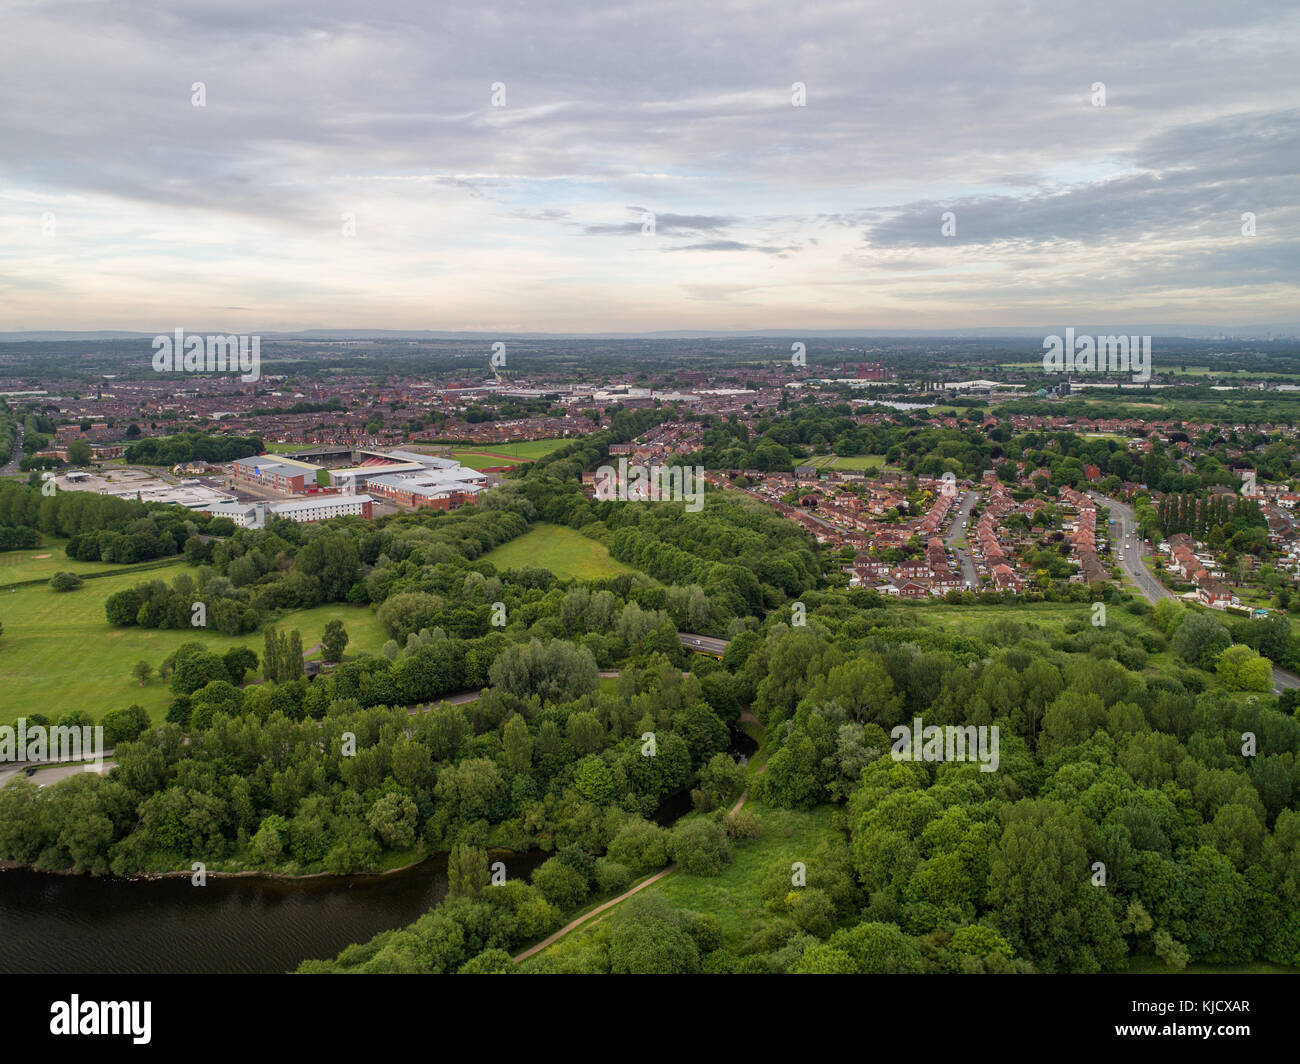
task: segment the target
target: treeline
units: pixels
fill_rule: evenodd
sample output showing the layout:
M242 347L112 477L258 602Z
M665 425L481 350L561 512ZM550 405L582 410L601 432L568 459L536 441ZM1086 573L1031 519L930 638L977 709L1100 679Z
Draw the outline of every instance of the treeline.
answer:
M0 543L12 543L8 549L38 545L32 542L34 535L50 535L69 538L67 556L77 560L96 560L126 564L178 554L185 542L211 527L212 518L177 507L151 504L87 492L57 492L48 496L36 487L12 481L0 482L0 538Z
M146 465L165 466L194 461L200 461L219 464L261 453L265 449L261 437L218 436L195 430L189 430L159 439L146 439L127 447L124 455L126 462Z
M1232 533L1254 527L1267 528L1267 523L1258 505L1249 500L1238 497L1234 499L1222 494L1173 494L1163 497L1155 508L1161 529L1167 536L1178 533L1185 533L1202 540L1208 539L1212 530L1227 526L1225 538L1230 538Z
M173 723L117 746L112 777L85 775L42 790L22 779L0 790L0 857L44 868L126 874L205 862L210 869L240 867L340 874L375 870L386 852L410 854L461 847L544 848L591 866L627 824L636 822L689 783L728 743L727 727L705 702L701 682L664 660L623 674L618 694L600 692L591 656L562 644L511 647L490 671L492 687L478 700L410 715L404 708L364 708L344 691L359 691L359 672L330 678L338 684L320 719L292 719L279 700L283 693L308 686L303 680L251 687L237 708L230 678L216 677L197 690L188 737ZM191 650L174 665L197 672L226 666ZM579 884L558 874L555 898L578 896ZM654 756L644 754L647 732L655 736Z
M18 419L5 402L0 399L0 466L7 464L11 457L16 443L16 436L18 424Z

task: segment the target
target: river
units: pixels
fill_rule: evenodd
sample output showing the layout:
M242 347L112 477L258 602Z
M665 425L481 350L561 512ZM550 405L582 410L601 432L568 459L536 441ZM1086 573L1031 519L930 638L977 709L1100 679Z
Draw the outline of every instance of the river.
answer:
M412 868L384 875L298 879L209 877L204 887L193 886L187 876L146 881L50 874L24 870L0 870L0 972L64 974L133 973L281 973L295 969L304 958L331 958L350 943L363 942L381 931L410 924L437 904L447 893L446 854L434 856ZM508 878L526 877L551 854L535 850L525 854L491 855L506 864Z
M447 894L446 854L439 854L410 869L384 875L282 879L256 877L208 878L206 887L193 886L188 877L142 880L50 874L21 869L0 871L0 973L89 974L144 973L281 973L293 970L306 958L331 958L348 944L366 941L379 932L409 924L434 907ZM522 854L493 853L491 860L504 860L508 878L525 878L552 854L537 850ZM653 818L666 826L690 809L689 790L665 800ZM754 741L734 730L730 753L738 759L754 751Z

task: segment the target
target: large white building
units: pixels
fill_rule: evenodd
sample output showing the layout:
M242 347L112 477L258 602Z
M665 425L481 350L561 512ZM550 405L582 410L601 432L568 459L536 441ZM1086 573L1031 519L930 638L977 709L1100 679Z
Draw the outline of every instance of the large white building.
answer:
M262 528L268 515L280 516L300 523L306 523L346 516L372 517L374 500L367 494L347 495L322 494L316 497L286 502L225 503L203 508L203 512L218 516L228 517L240 528Z

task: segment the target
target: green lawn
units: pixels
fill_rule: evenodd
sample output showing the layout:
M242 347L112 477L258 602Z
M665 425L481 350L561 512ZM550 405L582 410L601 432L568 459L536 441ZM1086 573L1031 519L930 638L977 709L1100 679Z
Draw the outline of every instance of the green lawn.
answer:
M111 627L105 619L104 602L110 594L148 579L171 580L178 572L195 572L178 561L174 566L141 572L128 572L87 582L80 590L61 594L41 585L0 592L0 684L6 694L0 712L0 723L8 723L25 713L40 712L54 719L74 709L83 709L99 719L106 711L138 702L158 722L173 695L156 676L142 688L129 672L139 659L156 666L184 641L200 640L220 653L238 644L262 653L263 632L233 638L202 630L171 630ZM363 651L377 652L387 637L369 607L332 604L287 614L273 623L278 627L301 630L304 649L319 643L327 620L342 619L350 635L347 656Z
M544 568L562 578L598 579L635 571L632 567L613 559L604 545L564 526L538 523L528 532L483 556L483 560L489 561L500 570L532 566Z
M450 457L465 467L478 470L497 468L513 465L525 465L530 463L532 459L521 457L502 457L498 454L492 454L470 451L452 451Z

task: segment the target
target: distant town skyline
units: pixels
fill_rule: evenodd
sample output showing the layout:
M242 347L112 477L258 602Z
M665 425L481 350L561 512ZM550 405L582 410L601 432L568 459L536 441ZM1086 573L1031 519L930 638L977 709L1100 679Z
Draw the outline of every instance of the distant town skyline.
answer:
M379 2L362 15L338 0L265 5L181 0L161 12L133 4L20 4L7 11L0 169L0 331L222 329L233 332L365 329L588 334L864 330L934 331L1142 321L1224 327L1294 322L1300 296L1300 84L1293 73L1300 13L1289 3L1028 6L1008 0L968 8L946 3L802 8L784 3L615 5L598 9L554 1L520 7Z

